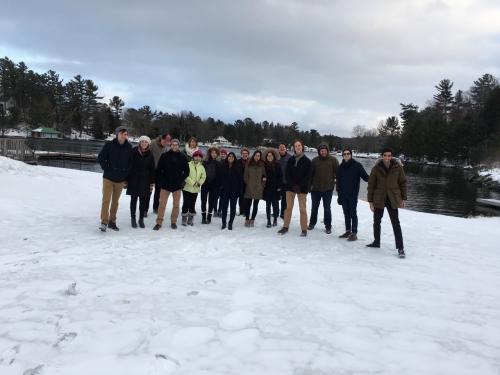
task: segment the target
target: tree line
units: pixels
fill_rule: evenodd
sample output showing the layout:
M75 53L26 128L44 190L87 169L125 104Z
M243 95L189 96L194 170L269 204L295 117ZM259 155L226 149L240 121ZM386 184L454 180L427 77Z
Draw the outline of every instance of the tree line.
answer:
M32 128L41 126L54 128L64 134L70 134L72 130L92 135L97 139L103 139L119 125L127 125L132 135L146 134L152 137L167 133L184 141L193 136L204 142L210 141L221 135L233 143L247 146L276 145L280 142L291 144L296 137L302 139L307 145L315 147L322 142L328 143L331 148L342 148L342 138L332 135L321 135L316 129L300 130L296 121L289 125L265 121L257 123L250 118L240 119L231 124L211 117L204 119L190 111L182 111L178 113L167 113L153 109L147 105L137 108L125 108L125 103L119 96L115 96L106 103L102 102L96 83L79 75L66 82L53 69L41 74L33 71L23 62L15 63L6 56L0 60L0 101L12 100L14 105L0 112L1 132L22 122Z

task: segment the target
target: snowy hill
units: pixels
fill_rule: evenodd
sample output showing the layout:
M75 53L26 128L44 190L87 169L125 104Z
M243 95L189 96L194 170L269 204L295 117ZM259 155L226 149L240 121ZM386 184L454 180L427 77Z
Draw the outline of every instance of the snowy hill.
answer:
M238 216L234 232L220 231L218 218L210 225L200 226L199 214L194 227L152 231L154 215L146 219L147 229L132 229L129 224L129 197L122 194L118 218L119 232L98 232L102 176L96 173L31 166L0 157L0 229L0 375L21 374L100 375L121 374L360 374L500 374L500 255L498 236L499 218L466 219L401 210L401 220L408 258L401 260L396 257L388 214L383 219L382 249L369 249L364 246L371 240L371 214L366 203L360 202L360 241L352 243L337 238L344 226L340 206L333 204L334 234L327 236L318 226L307 238L300 238L296 211L289 234L280 238L275 229L266 229L263 203L254 228L244 228L242 218Z

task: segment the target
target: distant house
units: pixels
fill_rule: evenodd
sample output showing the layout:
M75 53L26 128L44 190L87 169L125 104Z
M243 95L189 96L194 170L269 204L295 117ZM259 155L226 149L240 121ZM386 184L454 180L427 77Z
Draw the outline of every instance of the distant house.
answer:
M53 128L41 127L31 131L31 135L33 138L37 138L52 139L62 138L62 134L58 131Z
M218 137L214 139L211 145L211 146L218 147L233 147L232 143L222 136L218 136Z

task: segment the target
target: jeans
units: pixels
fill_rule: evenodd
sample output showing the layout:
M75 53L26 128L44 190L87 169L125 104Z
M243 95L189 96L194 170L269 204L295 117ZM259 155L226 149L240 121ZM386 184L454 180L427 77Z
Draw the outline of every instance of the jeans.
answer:
M388 211L391 222L393 228L393 232L395 237L395 244L397 249L404 249L402 232L398 216L398 209L393 209L389 200L387 199L385 203L385 207ZM376 244L380 244L381 228L381 222L384 212L384 208L380 209L376 208L374 210L374 222L373 226L374 232L374 241Z
M331 209L331 205L333 190L323 192L313 191L311 193L312 206L310 220L309 222L310 226L315 226L317 222L318 211L321 199L322 201L323 199L324 219L325 229L331 229L332 218Z
M349 198L342 198L342 206L344 215L346 232L347 230L355 234L357 233L358 224L357 209L358 197L351 197Z

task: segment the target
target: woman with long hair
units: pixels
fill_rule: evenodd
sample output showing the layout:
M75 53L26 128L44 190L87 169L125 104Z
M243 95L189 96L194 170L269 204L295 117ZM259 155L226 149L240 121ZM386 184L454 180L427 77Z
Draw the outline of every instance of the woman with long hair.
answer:
M279 207L280 191L282 187L282 173L280 165L277 159L277 151L274 149L267 149L265 155L266 184L264 188L263 197L266 203L267 228L273 226L277 226L277 218L279 214ZM271 225L271 206L272 210L273 221Z
M245 215L246 219L245 224L246 227L254 227L254 222L258 209L259 200L262 199L264 187L266 180L266 173L261 151L256 150L247 164L244 172L245 192L244 196L245 200ZM250 217L250 212L253 201L253 209Z

